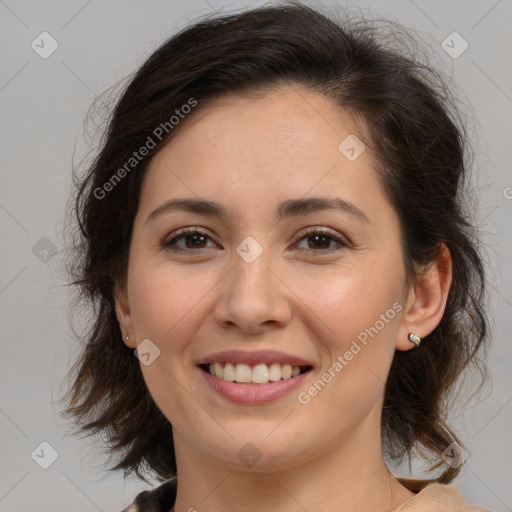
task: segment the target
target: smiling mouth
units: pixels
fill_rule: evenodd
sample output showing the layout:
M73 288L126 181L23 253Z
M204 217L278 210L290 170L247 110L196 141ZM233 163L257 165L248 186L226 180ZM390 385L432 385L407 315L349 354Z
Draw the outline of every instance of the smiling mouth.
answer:
M242 363L218 362L207 364L200 364L199 367L204 371L220 379L230 382L234 382L242 384L266 384L279 381L292 379L312 369L312 366L293 366L289 364L285 364L273 363L269 365L263 363L252 366Z

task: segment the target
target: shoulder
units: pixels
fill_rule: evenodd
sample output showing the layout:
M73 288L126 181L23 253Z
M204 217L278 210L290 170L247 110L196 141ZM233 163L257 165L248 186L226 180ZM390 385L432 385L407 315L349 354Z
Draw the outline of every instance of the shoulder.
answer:
M417 494L392 512L491 512L487 509L466 503L454 485L440 484L434 481L417 480L397 478L401 483L410 490ZM141 492L130 505L120 512L166 512L175 504L177 487L177 478L168 480L151 490Z
M176 477L164 482L153 489L142 492L138 494L133 502L120 512L167 512L174 504L176 499L177 483Z
M393 512L483 512L490 512L490 510L465 502L457 488L453 485L449 484L441 484L435 481L410 480L406 479L399 479L400 483L417 494L409 500L397 508Z

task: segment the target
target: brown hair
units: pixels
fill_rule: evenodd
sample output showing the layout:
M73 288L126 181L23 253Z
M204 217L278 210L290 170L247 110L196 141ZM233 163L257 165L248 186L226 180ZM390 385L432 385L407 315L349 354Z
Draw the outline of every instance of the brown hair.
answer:
M138 360L123 343L114 308L114 287L125 280L132 227L142 182L150 158L174 133L168 120L192 100L200 107L209 99L232 93L251 93L273 89L285 84L297 84L322 93L364 122L384 187L401 221L404 260L410 281L415 279L415 267L431 263L442 243L447 245L453 260L453 278L444 315L438 327L413 351L396 351L387 381L381 426L385 451L395 461L411 455L417 445L427 450L422 457L443 463L439 456L454 439L461 444L446 423L447 401L464 369L470 366L479 369L485 381L485 365L476 353L486 345L488 325L484 308L484 269L475 231L464 209L467 168L467 136L453 99L439 72L381 41L371 23L334 22L313 9L296 3L262 8L203 20L179 32L157 49L137 71L118 100L103 137L101 150L84 176L78 180L73 209L78 224L72 244L73 258L68 269L79 292L77 300L94 306L94 320L85 337L83 351L71 370L66 413L79 423L81 432L104 434L107 447L118 458L113 470L135 471L140 478L149 470L161 481L176 473L172 427L151 398L143 379ZM126 167L135 150L147 144L148 138L158 139L149 156ZM461 469L448 466L437 481L449 483ZM155 128L166 125L169 129L161 139L155 136ZM111 181L123 166L122 179Z

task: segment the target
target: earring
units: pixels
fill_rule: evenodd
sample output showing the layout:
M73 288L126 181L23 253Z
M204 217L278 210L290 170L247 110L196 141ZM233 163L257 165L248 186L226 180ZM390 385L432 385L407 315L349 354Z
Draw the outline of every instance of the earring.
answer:
M409 341L412 343L417 347L418 347L421 341L421 340L417 335L413 333L409 333L408 336Z
M129 340L129 336L126 336L125 340L128 342Z

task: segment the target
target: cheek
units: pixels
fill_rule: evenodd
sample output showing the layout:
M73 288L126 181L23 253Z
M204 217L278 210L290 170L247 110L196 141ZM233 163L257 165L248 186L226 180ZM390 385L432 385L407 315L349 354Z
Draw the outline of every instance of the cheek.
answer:
M135 261L128 277L128 283L130 298L130 305L136 339L140 340L148 338L160 349L163 359L181 352L197 330L207 302L209 292L213 290L219 279L215 273L202 271L192 266L186 267L179 267L163 263L152 264L147 259L144 263ZM176 357L171 359L176 363Z
M317 282L324 286L315 293L309 293L308 306L322 319L323 331L312 332L316 339L321 338L321 348L324 352L324 365L310 386L302 389L298 398L309 418L322 418L322 422L331 425L328 430L335 438L340 428L350 430L357 427L370 412L379 410L389 369L393 358L400 313L403 307L397 287L382 275L377 279L369 272L334 277ZM327 429L313 419L312 428Z
M189 394L184 389L193 359L190 349L190 340L194 339L207 312L205 308L208 291L212 289L219 280L207 272L200 272L158 264L153 266L147 261L143 264L133 265L133 270L127 275L134 332L137 343L148 338L158 348L158 355L150 365L141 364L141 370L148 389L155 402L171 423L178 425L186 418L201 413L192 411Z
M397 314L402 307L393 305L402 301L403 274L400 267L391 268L369 259L368 264L334 268L327 272L323 270L309 276L302 275L293 286L300 298L321 322L326 333L325 339L329 344L331 351L343 350L362 333L359 339L364 339L364 333L375 325L381 335L393 334L397 321Z
M320 332L317 326L311 328L313 339L321 339L319 347L323 352L324 365L317 377L327 384L319 383L316 389L305 389L304 402L310 399L317 414L332 415L334 421L339 414L339 409L330 405L337 403L343 409L352 409L355 419L364 416L368 410L381 396L395 349L396 338L403 305L402 291L403 275L401 267L384 265L371 262L363 268L339 268L331 273L318 274L318 278L313 281L305 280L298 294L321 321L315 324L322 327ZM324 397L317 400L315 396L319 389ZM307 286L314 282L314 290Z

